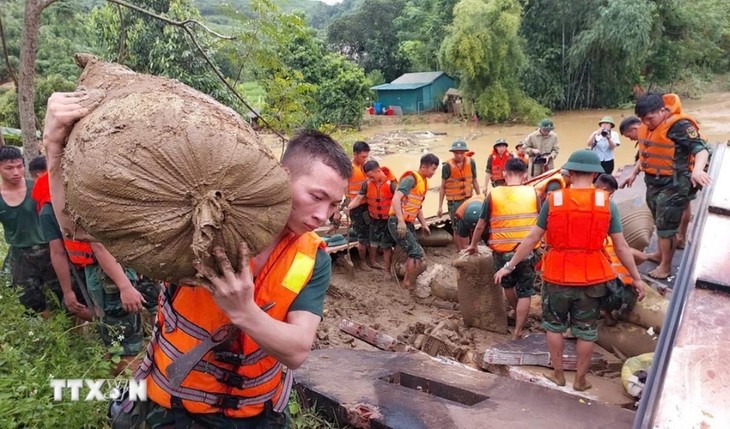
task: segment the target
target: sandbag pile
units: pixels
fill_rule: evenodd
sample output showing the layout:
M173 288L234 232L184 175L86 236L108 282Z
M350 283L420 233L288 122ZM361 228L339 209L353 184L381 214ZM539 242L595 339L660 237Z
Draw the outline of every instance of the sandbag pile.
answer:
M457 270L457 277L459 308L465 323L469 327L476 327L498 333L507 333L507 317L502 288L494 283L494 270L492 252L485 247L480 246L478 254L473 255L461 254L452 264Z
M209 254L214 245L223 245L232 263L237 266L239 242L246 241L253 255L263 249L285 225L290 210L291 196L287 173L250 127L232 110L209 97L177 81L159 77L138 74L120 65L102 62L91 56L77 54L77 61L84 69L78 86L103 97L100 105L74 127L64 153L64 166L67 206L74 222L99 239L120 262L152 278L174 281L193 274L192 261L196 256L212 263Z

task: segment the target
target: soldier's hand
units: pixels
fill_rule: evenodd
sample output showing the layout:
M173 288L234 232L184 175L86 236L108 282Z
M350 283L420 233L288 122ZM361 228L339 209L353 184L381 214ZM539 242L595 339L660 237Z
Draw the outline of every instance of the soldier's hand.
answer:
M73 292L63 294L63 298L64 304L69 311L74 314L78 314L84 311L87 307L79 302L76 296Z
M644 299L645 295L645 287L646 287L643 281L633 281L632 283L634 288L636 291L638 296L636 300L641 301Z
M442 207L439 207L437 211L437 217L441 217L443 214L443 212Z
M431 231L428 225L422 225L422 229L424 233L426 236L430 236L431 232Z
M511 274L511 271L506 269L507 268L502 268L496 272L494 276L494 280L495 284L501 284L501 280L504 279L502 278Z
M218 271L198 261L194 261L194 266L199 276L205 278L209 283L204 285L211 293L216 303L234 322L240 321L242 317L257 307L254 300L254 283L249 263L249 249L245 243L241 243L239 250L240 257L239 266L239 271L235 272L233 267L223 248L218 246L213 249L213 255L218 266Z
M143 309L143 303L146 303L145 299L139 291L133 287L127 288L120 288L120 297L122 304L124 310L129 313L137 313Z
M407 232L407 228L406 223L403 219L398 219L397 230L397 232L398 238L402 239L405 238Z
M632 173L622 182L619 183L619 188L631 187L636 178L636 174Z
M465 250L466 253L470 254L474 254L478 253L477 245L475 244L470 244Z
M701 170L693 169L691 176L691 181L694 186L701 186L705 187L710 185L712 180L708 174Z
M84 91L69 93L54 93L48 100L43 133L43 143L47 148L52 147L57 150L59 146L63 146L74 124L80 119L85 116L98 105L100 99L96 96L92 96L88 93Z

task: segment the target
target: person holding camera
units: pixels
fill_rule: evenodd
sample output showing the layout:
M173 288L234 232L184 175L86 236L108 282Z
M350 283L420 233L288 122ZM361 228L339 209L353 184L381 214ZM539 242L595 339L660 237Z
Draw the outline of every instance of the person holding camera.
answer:
M554 131L554 125L552 120L545 118L538 125L538 129L527 136L521 143L524 143L526 152L530 158L531 162L530 174L529 177L535 177L547 171L554 169L554 160L557 156L559 152L558 136Z
M616 126L611 116L604 116L599 122L599 128L591 134L587 142L587 146L598 155L602 166L606 174L612 174L614 167L614 149L620 145L619 134L612 129Z

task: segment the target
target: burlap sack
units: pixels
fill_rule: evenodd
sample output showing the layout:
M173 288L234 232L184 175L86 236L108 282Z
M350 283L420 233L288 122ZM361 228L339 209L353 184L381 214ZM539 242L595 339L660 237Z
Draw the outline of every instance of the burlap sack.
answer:
M214 245L223 245L231 261L237 267L239 242L245 241L254 254L263 249L285 225L290 210L291 194L287 174L270 151L262 144L254 131L235 112L203 94L174 80L135 73L120 65L101 62L88 55L79 55L76 60L84 69L78 85L104 97L98 107L76 125L70 136L63 159L68 210L74 221L100 240L121 263L153 278L173 281L193 274L192 261L197 255L210 263L209 253Z
M624 236L630 247L642 251L649 245L655 226L653 217L643 197L636 197L616 204L620 213Z
M616 326L611 327L604 324L602 320L598 322L598 337L597 344L607 350L624 357L631 357L654 351L657 343L657 335L650 335L645 328L626 322L618 322Z
M494 283L494 269L491 251L485 247L479 246L479 255L469 255L461 254L452 264L457 270L457 277L459 308L467 327L476 327L499 333L507 333L507 317L502 288Z
M437 228L433 227L435 228L431 228L431 235L426 235L422 229L417 230L416 234L419 244L423 247L441 247L446 246L452 243L453 239L452 235L445 230L441 228Z

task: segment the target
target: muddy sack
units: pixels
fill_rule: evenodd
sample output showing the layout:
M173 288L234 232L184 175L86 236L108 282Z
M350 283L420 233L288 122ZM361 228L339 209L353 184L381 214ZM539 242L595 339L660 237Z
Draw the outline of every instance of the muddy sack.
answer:
M661 295L656 290L649 286L645 286L645 298L641 301L637 301L633 309L620 317L624 320L639 326L646 328L653 328L655 332L659 332L662 328L666 316L669 300Z
M465 323L467 327L476 327L498 333L507 333L507 317L502 288L494 283L494 271L492 252L483 246L479 246L479 254L473 255L461 254L452 264L457 270L457 277L459 308Z
M431 235L426 235L422 229L417 230L416 235L417 239L419 243L422 247L441 247L446 246L452 243L453 241L452 235L448 233L445 229L439 228L431 228Z
M237 269L239 242L247 242L252 255L261 251L285 225L291 205L291 193L287 173L249 125L234 111L209 97L177 81L165 78L138 74L121 65L102 62L89 55L79 54L76 62L84 68L78 87L101 99L99 106L76 124L68 140L63 159L67 207L74 224L82 227L97 238L120 262L151 278L174 281L194 274L192 263L197 256L212 265L210 253L215 245L222 245Z
M625 239L630 247L642 251L649 245L655 225L653 217L643 197L636 197L616 204L621 217L621 222Z
M645 328L626 322L618 322L616 326L607 326L603 321L599 321L598 326L598 337L597 344L607 350L621 357L627 358L640 355L645 353L654 352L657 342L657 335L650 335Z

